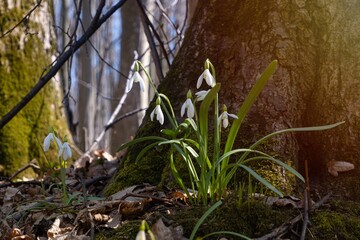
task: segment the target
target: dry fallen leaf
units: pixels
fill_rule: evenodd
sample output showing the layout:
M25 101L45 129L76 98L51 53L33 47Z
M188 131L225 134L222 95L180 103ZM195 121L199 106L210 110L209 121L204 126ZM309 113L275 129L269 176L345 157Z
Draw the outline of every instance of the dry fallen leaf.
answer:
M332 176L336 177L338 176L338 172L341 172L353 170L355 167L353 164L345 161L338 161L332 160L327 163L328 171Z
M50 240L53 239L59 240L63 240L67 239L68 236L71 232L72 228L70 227L61 228L60 226L61 220L58 218L56 218L50 229L47 232L48 237Z
M96 150L93 152L96 157L99 158L104 158L109 161L115 160L114 159L114 157L110 154L104 150L102 149L100 150Z
M155 224L152 225L151 229L155 237L155 239L160 240L183 240L188 239L183 236L183 230L182 226L173 227L171 226L167 227L163 222L161 218L157 220Z

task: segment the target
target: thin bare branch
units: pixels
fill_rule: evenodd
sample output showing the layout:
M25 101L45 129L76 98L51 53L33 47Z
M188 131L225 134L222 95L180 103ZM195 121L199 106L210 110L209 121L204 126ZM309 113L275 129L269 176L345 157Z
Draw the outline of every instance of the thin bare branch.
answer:
M164 46L160 37L157 33L156 30L149 19L140 0L137 0L137 2L139 9L141 13L141 19L143 23L145 34L147 38L151 51L152 56L153 56L157 74L160 79L160 81L164 79L163 71L162 70L160 58L158 52L157 52L155 43L154 39L152 35L153 34L154 36L160 44L160 47L162 51L168 65L168 67L170 66L170 62L167 56L167 52Z
M3 34L0 37L0 39L11 33L11 32L21 24L23 23L27 26L25 27L28 28L27 23L28 22L30 17L33 12L34 11L39 7L40 7L42 0L38 0L36 5L21 19L18 23ZM28 30L26 28L26 33L28 33L29 34Z

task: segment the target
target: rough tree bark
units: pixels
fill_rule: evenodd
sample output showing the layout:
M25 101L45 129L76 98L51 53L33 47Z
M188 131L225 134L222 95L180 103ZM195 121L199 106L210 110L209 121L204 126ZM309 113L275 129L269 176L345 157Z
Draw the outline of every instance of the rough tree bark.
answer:
M346 183L348 195L358 199L354 183L359 172L359 149L357 145L360 139L357 122L360 116L358 107L360 89L359 82L360 47L357 43L360 37L356 30L359 26L360 14L360 1L300 1L302 0L264 2L260 0L229 1L215 0L210 2L200 1L183 45L166 78L159 87L159 91L166 93L179 112L179 106L184 101L188 88L195 92L196 81L202 70L203 63L208 57L217 69L217 81L221 83L220 102L227 104L229 112L237 112L243 100L258 76L273 59L280 61L278 69L256 102L238 136L237 148L253 142L260 137L276 130L292 127L323 125L345 120L346 123L335 129L322 132L313 132L298 134L288 134L278 137L266 145L266 150L275 154L281 159L296 166L302 171L304 160L308 158L311 177L311 182L327 183L331 182ZM108 188L108 194L125 185L144 182L155 182L161 180L158 172L165 163L157 156L152 156L151 163L157 167L145 167L146 176L141 174L144 162L133 164L138 148L130 149L113 181ZM326 165L330 160L347 161L355 164L356 169L351 172L343 173L336 179L328 174ZM139 135L152 134L159 130L159 124L150 122L148 116L139 131ZM152 110L151 105L147 117ZM135 178L135 174L141 175Z
M53 48L54 34L52 27L51 6L48 2L44 2L32 12L25 22L14 28L24 17L32 9L36 6L37 1L16 1L10 0L0 2L0 37L0 72L0 116L4 116L15 104L19 102L32 86L36 83L37 79L42 73L50 60L55 49ZM36 159L41 167L45 167L47 162L44 156L42 148L42 142L44 138L49 132L49 128L52 127L59 132L62 137L66 134L66 124L62 118L63 113L60 109L60 87L58 83L54 81L43 89L15 118L0 131L0 175L5 176L9 176L22 167L26 165L32 160ZM30 169L20 175L30 177L34 176L34 172ZM56 159L55 154L49 153L48 159Z

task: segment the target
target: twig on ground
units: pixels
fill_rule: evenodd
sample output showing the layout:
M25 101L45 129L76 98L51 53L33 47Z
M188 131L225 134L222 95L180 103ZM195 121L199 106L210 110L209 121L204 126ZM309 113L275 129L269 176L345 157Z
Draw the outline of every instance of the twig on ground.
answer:
M305 179L306 187L304 193L304 217L301 235L300 238L300 240L305 240L308 222L309 222L309 215L308 213L311 209L311 205L310 186L309 179L308 166L308 162L306 158L305 160Z
M276 239L276 237L282 235L286 233L286 231L293 226L298 222L303 219L303 215L301 214L299 214L299 215L292 219L290 221L283 224L279 227L275 229L270 233L259 238L254 239L257 240L261 240ZM316 203L313 205L312 210L314 210L318 208L323 204L331 197L332 193L331 192L328 194Z
M10 180L7 181L9 182L2 184L0 184L0 188L6 188L4 187L14 186L16 187L27 184L30 185L35 185L42 186L43 182L35 180L26 181L22 181L14 182Z
M35 159L34 159L29 162L31 163L29 163L25 166L16 171L8 180L11 181L18 175L22 172L31 167L31 168L35 169L40 170L40 167L35 164Z
M305 240L307 228L308 223L309 219L308 215L309 207L308 194L307 189L305 189L304 194L305 192L304 201L304 216L302 230L300 238L300 240Z

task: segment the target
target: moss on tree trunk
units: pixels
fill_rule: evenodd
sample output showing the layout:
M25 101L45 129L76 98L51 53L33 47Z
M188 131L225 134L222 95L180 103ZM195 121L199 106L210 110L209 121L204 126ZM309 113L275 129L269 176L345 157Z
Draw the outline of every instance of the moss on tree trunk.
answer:
M51 36L51 22L49 22L46 29L46 22L40 23L34 20L36 17L44 20L45 12L49 13L48 4L44 3L41 8L41 13L39 9L34 12L29 19L28 28L23 24L21 24L6 36L0 39L0 115L2 116L18 103L21 99L31 88L36 83L48 64L51 62L51 56L53 49L50 44L50 39L46 39L46 36ZM49 84L11 121L0 131L0 165L1 163L0 175L8 176L34 159L43 165L45 161L42 151L42 146L43 140L50 128L52 126L61 132L65 132L65 124L60 112L60 100L55 88L55 84ZM17 24L28 12L36 3L36 1L31 1L21 2L19 7L14 2L14 6L8 6L6 2L0 3L0 34L4 33ZM28 171L23 173L30 177L34 172Z

